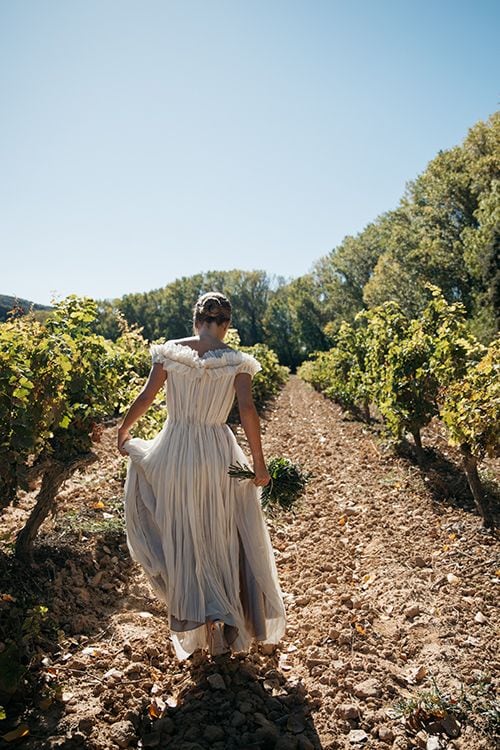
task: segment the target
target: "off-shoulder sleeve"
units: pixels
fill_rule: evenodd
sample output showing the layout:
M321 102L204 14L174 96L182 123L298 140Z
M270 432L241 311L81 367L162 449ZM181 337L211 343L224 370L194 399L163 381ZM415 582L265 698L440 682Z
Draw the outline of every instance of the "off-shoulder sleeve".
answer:
M250 374L253 379L256 373L263 369L261 365L256 358L249 354L243 352L243 358L241 362L237 367L237 374L244 372Z
M165 371L172 370L186 373L187 371L198 372L201 374L201 368L200 359L196 351L188 346L183 346L169 340L163 343L151 344L149 348L153 364L157 363L161 363Z
M159 363L164 363L166 358L165 355L164 344L152 344L149 348L152 360L152 364Z

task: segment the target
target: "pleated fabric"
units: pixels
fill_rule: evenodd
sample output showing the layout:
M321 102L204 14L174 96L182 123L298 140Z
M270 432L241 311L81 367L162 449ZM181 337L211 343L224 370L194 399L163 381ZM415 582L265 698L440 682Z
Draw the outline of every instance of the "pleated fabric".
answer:
M201 356L191 347L169 341L149 347L153 363L160 362L167 373L165 384L168 416L160 432L151 440L132 438L123 446L129 455L124 493L127 542L132 558L141 564L157 596L167 604L171 640L178 658L184 660L197 649L207 647L205 622L209 619L222 619L226 624L227 637L235 651L247 651L253 639L269 644L277 644L284 634L286 625L285 613L273 550L260 503L260 490L250 480L240 481L228 476L229 465L236 462L249 463L226 422L234 400L234 377L242 371L253 377L262 367L250 354L229 349L212 350Z

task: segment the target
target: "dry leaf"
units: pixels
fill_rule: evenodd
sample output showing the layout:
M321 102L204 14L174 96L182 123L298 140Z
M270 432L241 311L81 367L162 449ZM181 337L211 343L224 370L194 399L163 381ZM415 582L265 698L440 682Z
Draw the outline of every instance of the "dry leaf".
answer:
M148 712L150 717L155 719L157 718L161 718L166 707L166 703L159 697L155 697L152 701L148 708Z
M428 671L426 667L424 666L420 666L422 667L419 667L414 676L414 678L417 683L422 681L427 675Z
M405 679L408 684L417 684L423 681L423 679L428 675L428 669L423 665L416 669L417 670L412 670L409 675Z
M25 736L29 734L29 730L28 726L24 724L20 724L17 728L3 735L2 734L2 739L8 742L12 742Z
M362 580L362 584L361 589L366 590L369 586L369 585L375 581L376 577L377 576L373 573L369 573L364 576Z
M102 509L106 506L105 505L100 499L99 501L95 502L92 507L95 509Z
M159 714L156 706L152 703L148 706L148 713L151 719L152 718L159 718Z

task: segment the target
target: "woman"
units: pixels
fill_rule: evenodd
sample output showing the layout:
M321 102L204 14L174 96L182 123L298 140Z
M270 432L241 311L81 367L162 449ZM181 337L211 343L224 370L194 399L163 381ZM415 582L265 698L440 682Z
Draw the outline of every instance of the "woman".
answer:
M193 337L151 345L152 368L146 385L129 409L118 431L118 450L129 457L125 487L125 513L127 540L132 557L141 564L157 595L167 603L171 637L178 659L185 659L198 648L207 648L213 656L233 650L247 651L253 639L268 644L278 643L285 631L285 614L272 547L261 509L259 489L270 481L262 450L259 419L253 402L251 379L262 368L253 356L226 346L223 341L231 321L231 304L224 295L214 292L200 296L193 310ZM131 437L128 429L150 406L157 392L165 384L168 416L158 435L152 441ZM242 424L252 453L255 480L241 482L228 476L229 464L248 461L226 422L236 394Z

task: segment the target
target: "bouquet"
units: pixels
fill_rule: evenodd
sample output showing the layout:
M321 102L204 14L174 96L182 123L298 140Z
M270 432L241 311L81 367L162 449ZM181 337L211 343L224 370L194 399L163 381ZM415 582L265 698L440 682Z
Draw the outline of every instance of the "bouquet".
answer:
M290 510L295 501L304 495L306 485L312 474L303 471L299 465L293 463L290 459L283 457L275 457L270 459L267 465L267 469L271 477L271 481L262 489L261 500L262 507L267 508L270 503L278 505L283 509ZM255 474L247 465L238 463L231 464L228 472L229 476L242 480L255 478Z

